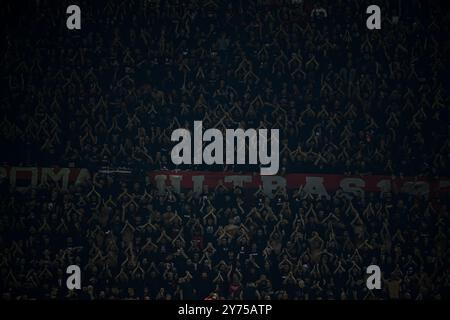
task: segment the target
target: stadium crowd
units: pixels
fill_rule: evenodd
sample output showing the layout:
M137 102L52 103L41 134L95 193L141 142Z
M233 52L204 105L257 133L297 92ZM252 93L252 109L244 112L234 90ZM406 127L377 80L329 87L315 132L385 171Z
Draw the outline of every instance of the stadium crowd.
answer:
M169 187L162 194L146 179L127 178L108 174L97 174L93 178L64 190L51 181L43 183L36 189L21 193L9 188L5 181L2 186L1 209L4 213L1 220L2 252L0 264L3 298L152 299L203 299L213 294L226 299L438 299L445 295L450 285L448 235L450 225L446 199L442 201L393 193L367 195L350 199L339 190L329 200L311 195L300 189L293 192L278 190L269 198L260 190L252 191L218 185L215 189L194 195L190 190L177 195ZM82 267L83 290L67 290L65 268L72 263ZM371 291L366 288L366 267L373 264L379 265L383 275L382 289Z
M279 128L282 138L280 145L283 171L417 174L448 175L448 80L448 14L444 14L438 2L425 5L419 1L402 2L404 7L400 18L395 1L380 1L383 12L382 29L374 31L366 28L366 1L334 1L328 4L317 1L275 1L131 1L119 3L94 4L81 1L83 27L78 31L68 31L65 25L65 7L61 4L60 15L50 10L53 6L44 1L36 8L30 3L18 17L8 10L3 11L5 21L15 20L5 27L7 44L2 55L1 87L9 89L2 94L1 149L10 151L1 156L7 163L91 167L106 166L150 169L174 169L170 156L172 131L181 127L192 127L194 120L202 120L205 128ZM232 170L236 168L219 166L217 170ZM190 170L202 168L188 166Z
M329 200L296 191L277 190L274 197L266 197L260 191L220 186L197 195L186 190L180 195L168 189L161 195L145 177L136 173L131 179L115 175L94 174L99 167L126 167L136 171L176 169L170 160L172 130L192 126L194 120L202 120L206 128L280 128L281 174L289 172L377 173L436 177L449 175L448 102L449 15L440 9L440 2L407 1L400 11L395 1L378 1L383 9L382 29L373 31L365 28L367 1L179 1L124 1L119 3L79 1L82 12L82 30L69 32L65 25L67 5L55 10L48 0L29 2L18 10L16 2L6 2L0 14L5 45L1 50L1 69L0 162L10 165L37 166L86 167L94 173L92 179L64 190L50 181L23 192L1 180L0 209L0 286L3 299L66 298L89 299L202 299L213 294L225 299L438 299L446 296L450 281L447 238L449 233L448 198L430 199L399 194L368 194L350 199L338 190ZM65 268L72 263L82 267L83 289L70 291L65 287ZM373 263L381 266L384 282L381 290L367 291L365 268ZM212 170L195 165L178 169ZM213 170L241 170L231 166L217 167Z

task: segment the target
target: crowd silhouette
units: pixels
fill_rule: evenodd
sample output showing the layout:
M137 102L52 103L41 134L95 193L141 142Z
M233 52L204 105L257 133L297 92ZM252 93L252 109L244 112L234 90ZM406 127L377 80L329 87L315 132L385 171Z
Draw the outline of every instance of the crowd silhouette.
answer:
M397 192L365 194L350 199L337 190L330 199L314 197L300 190L277 190L271 197L257 191L219 185L196 195L188 189L179 194L168 188L162 193L141 173L153 170L175 170L253 171L253 167L226 165L174 165L170 159L172 130L192 127L194 120L201 120L207 128L280 128L280 175L291 173L386 174L396 176L418 176L436 179L449 175L448 101L449 14L442 2L400 1L378 1L382 11L382 30L367 30L366 25L368 1L176 1L140 1L106 2L78 1L82 14L82 30L69 31L65 26L67 0L54 4L43 0L28 2L19 8L18 3L6 2L0 14L2 39L0 78L2 88L0 124L0 162L8 166L67 167L89 168L93 178L65 189L50 181L22 191L1 179L0 287L3 299L202 299L214 293L221 299L439 299L446 296L450 282L448 245L449 223L447 194L435 197L405 195ZM82 267L83 290L67 291L65 268L72 263ZM366 288L366 266L378 264L383 272L383 289L371 291ZM130 168L132 176L99 173L101 167Z

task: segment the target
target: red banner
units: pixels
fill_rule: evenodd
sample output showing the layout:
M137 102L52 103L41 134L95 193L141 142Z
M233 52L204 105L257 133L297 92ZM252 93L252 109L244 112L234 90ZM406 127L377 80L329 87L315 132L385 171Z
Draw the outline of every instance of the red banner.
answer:
M256 189L260 187L268 194L270 194L279 187L290 189L301 189L308 193L329 197L328 193L338 190L348 193L375 192L398 192L416 195L425 195L434 196L440 194L449 192L450 183L450 179L446 178L438 180L432 180L424 178L415 178L411 177L397 178L382 175L350 176L331 174L297 174L293 173L282 176L263 176L251 173L243 174L216 172L184 172L161 171L157 172L150 172L149 176L161 190L165 186L172 186L177 192L181 189L193 189L197 192L201 192L203 188L215 188L219 182L223 183L226 187L239 186L245 188Z
M206 172L198 171L182 172L172 171L148 172L150 178L161 191L166 186L172 186L176 192L182 189L192 189L196 192L200 192L205 188L215 188L220 182L228 187L239 186L243 188L256 189L261 187L265 193L270 194L278 188L293 189L301 189L310 194L329 197L329 193L339 190L349 194L372 192L398 192L415 195L421 195L433 197L442 194L449 194L450 188L450 178L433 179L409 177L399 178L383 175L349 176L333 174L301 174L294 173L281 176L262 176L256 173ZM0 178L5 178L9 180L10 184L19 188L35 187L42 183L50 181L58 183L62 188L66 188L69 184L79 182L90 177L90 172L83 168L50 168L28 167L0 167ZM133 179L133 174L127 170L128 179ZM99 171L107 174L110 171ZM120 171L113 172L124 173Z
M51 168L29 167L0 167L0 178L4 178L8 179L10 184L17 187L19 189L25 189L29 187L35 187L42 183L53 181L59 184L63 189L67 188L69 184L78 182L91 176L88 170L83 168Z

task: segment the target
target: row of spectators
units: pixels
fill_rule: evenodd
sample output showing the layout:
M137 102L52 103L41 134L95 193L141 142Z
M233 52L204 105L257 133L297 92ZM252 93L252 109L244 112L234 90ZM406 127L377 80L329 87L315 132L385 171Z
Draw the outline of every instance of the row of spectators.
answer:
M329 3L309 0L299 1L145 1L131 0L122 3L79 1L82 12L82 30L70 32L65 25L66 18L64 1L56 7L47 1L28 2L15 14L17 3L7 2L2 13L6 42L1 55L1 87L8 89L2 95L1 138L2 160L10 164L73 165L80 167L121 166L146 169L174 169L170 156L172 130L182 127L192 127L194 120L202 120L206 128L279 128L282 136L281 155L282 171L417 174L443 175L449 173L448 102L449 15L442 10L440 2L401 1L402 9L399 14L398 2L378 1L382 11L382 29L374 31L366 28L368 1L334 1ZM238 168L219 166L218 170L242 170Z

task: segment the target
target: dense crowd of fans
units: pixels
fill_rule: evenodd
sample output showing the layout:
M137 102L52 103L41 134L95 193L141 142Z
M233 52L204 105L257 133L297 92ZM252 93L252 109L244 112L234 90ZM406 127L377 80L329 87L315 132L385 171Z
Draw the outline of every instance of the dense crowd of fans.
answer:
M279 128L282 136L280 148L283 170L310 172L371 172L442 175L448 172L448 89L447 74L449 19L436 2L426 5L418 1L402 1L403 9L399 19L398 2L382 1L382 29L374 31L366 29L366 1L334 1L329 3L318 1L272 1L134 1L119 3L94 4L81 0L82 26L80 31L67 31L65 8L62 4L57 15L45 1L38 1L39 5L22 8L17 17L7 10L2 12L6 21L14 19L5 29L7 42L2 55L1 87L8 89L2 96L1 148L12 151L1 155L4 162L97 167L102 165L152 169L175 168L170 159L171 133L176 128L193 126L193 120L202 120L206 128Z
M10 165L71 166L95 169L103 166L126 167L144 171L176 168L170 160L171 132L179 127L192 127L194 120L202 120L207 128L279 128L282 139L280 146L281 172L375 173L440 176L449 174L448 102L449 14L441 9L440 2L401 1L378 1L382 9L382 30L366 30L366 1L184 1L140 1L106 2L78 1L82 11L82 30L67 31L64 0L58 10L48 1L31 1L19 8L16 2L6 2L0 14L2 25L1 69L0 161ZM0 289L4 299L52 298L201 299L213 294L226 299L436 299L444 297L450 283L447 237L449 233L448 199L429 199L398 194L370 194L350 200L338 191L329 200L308 195L300 189L291 193L278 189L273 198L264 196L260 191L218 186L197 196L186 190L180 195L168 189L161 195L151 183L137 174L131 180L120 176L95 174L92 179L65 190L49 181L23 193L1 180L0 209ZM82 267L83 290L67 291L65 268L72 263ZM382 290L367 291L365 283L367 265L379 264L383 273ZM227 165L214 170L240 170ZM180 169L212 169L194 165Z
M53 183L42 183L37 189L22 193L16 192L4 182L0 207L5 214L1 218L2 252L0 264L3 298L152 299L203 299L212 294L225 299L436 299L443 298L450 285L448 243L449 219L446 200L430 202L425 198L392 194L369 194L349 200L340 190L328 200L307 194L302 189L291 192L277 190L271 199L258 190L252 192L219 184L216 188L196 195L191 192L176 194L169 188L162 194L147 180L99 174L92 179L64 190ZM66 267L72 263L82 267L83 290L69 291L66 286ZM369 291L366 287L366 267L373 264L379 265L383 275L382 290Z

